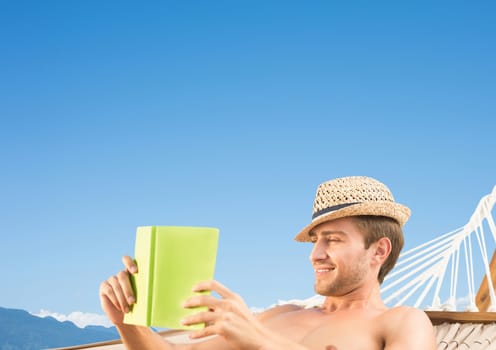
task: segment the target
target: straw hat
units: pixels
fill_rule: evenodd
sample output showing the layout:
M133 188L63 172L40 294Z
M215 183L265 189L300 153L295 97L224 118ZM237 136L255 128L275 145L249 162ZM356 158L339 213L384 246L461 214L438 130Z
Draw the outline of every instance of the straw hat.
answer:
M302 242L310 241L309 232L316 226L321 223L339 218L345 217L362 215L385 216L395 219L402 227L408 219L410 215L410 209L403 205L395 202L392 193L384 184L373 178L362 176L352 176L348 177L339 178L325 182L319 185L314 203L313 209L312 222L296 235L295 240Z

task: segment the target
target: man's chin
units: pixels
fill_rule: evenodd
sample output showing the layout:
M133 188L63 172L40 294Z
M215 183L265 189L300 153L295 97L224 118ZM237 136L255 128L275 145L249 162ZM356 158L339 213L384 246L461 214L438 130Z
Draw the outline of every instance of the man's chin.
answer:
M331 292L329 287L328 286L318 285L320 284L315 284L314 286L314 290L316 294L323 296L328 296L332 295L332 292Z

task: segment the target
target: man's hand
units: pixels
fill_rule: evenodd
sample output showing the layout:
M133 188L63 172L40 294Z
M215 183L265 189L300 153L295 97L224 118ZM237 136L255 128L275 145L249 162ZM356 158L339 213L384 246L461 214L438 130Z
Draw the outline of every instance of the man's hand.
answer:
M239 295L231 291L220 283L216 281L207 281L197 284L192 290L196 292L205 291L212 291L217 293L221 297L220 299L210 295L200 295L192 297L185 302L184 307L188 308L201 307L206 307L210 311L200 312L191 316L186 317L183 321L183 325L205 324L205 328L192 333L190 338L200 338L212 335L220 335L236 348L245 349L259 349L265 340L263 327L258 320L252 313Z
M130 281L129 276L138 272L137 266L129 256L124 256L122 259L125 269L100 284L100 299L102 308L113 324L118 325L123 324L124 314L129 312L130 308L135 302L135 298Z

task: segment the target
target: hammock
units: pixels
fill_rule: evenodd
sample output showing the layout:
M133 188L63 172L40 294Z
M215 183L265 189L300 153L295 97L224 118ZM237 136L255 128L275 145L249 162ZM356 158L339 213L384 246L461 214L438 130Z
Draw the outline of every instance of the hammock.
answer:
M496 324L474 323L442 323L442 324L434 326L436 331L437 349L442 350L462 349L467 350L496 350ZM88 349L93 350L125 350L124 346L119 339L114 341L110 341L58 349L63 350ZM161 333L165 339L172 342L179 343L188 343L189 341L186 333L178 331L167 331Z

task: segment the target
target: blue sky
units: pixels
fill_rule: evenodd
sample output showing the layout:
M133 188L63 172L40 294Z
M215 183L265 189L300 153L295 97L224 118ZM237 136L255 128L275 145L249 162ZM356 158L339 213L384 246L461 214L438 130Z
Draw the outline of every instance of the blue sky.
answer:
M318 183L335 177L351 175L370 175L389 185L398 201L411 207L413 215L405 227L407 249L466 223L481 196L490 192L496 183L495 159L496 63L494 5L493 1L376 1L251 2L245 1L167 1L140 3L128 1L1 1L0 6L0 222L2 226L0 252L4 263L0 305L33 311L44 309L65 314L75 311L101 314L97 291L101 281L121 269L120 256L133 253L135 228L144 225L201 225L221 228L216 278L244 296L249 306L265 307L280 300L313 296L313 280L308 257L311 247L291 240L310 219L313 198Z

